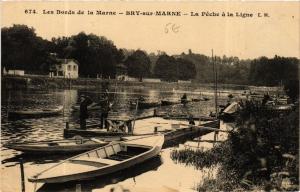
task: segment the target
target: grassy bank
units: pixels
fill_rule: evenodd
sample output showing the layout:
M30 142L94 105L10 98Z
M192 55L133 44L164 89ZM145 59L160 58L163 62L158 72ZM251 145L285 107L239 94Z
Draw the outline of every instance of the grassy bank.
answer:
M254 191L260 190L267 191L299 191L299 134L299 105L294 110L287 113L281 113L263 110L264 108L256 103L246 102L243 107L236 122L236 130L228 135L228 140L219 144L211 150L205 152L186 149L173 151L170 157L175 161L194 166L198 169L208 168L219 165L220 167L215 178L198 178L202 183L198 186L198 191L243 191L247 190Z

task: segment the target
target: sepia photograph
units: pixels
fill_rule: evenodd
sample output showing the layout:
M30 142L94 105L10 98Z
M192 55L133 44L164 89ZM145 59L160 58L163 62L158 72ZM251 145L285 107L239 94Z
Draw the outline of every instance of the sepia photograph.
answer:
M0 191L5 192L190 192L217 191L299 191L299 76L300 54L300 1L257 2L234 1L33 1L1 1L1 150Z

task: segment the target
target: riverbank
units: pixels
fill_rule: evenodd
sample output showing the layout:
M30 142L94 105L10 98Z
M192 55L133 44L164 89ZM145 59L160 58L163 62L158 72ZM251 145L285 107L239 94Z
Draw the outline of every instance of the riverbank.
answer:
M29 88L38 89L50 89L57 88L61 89L66 88L101 88L105 83L109 86L115 87L116 86L121 87L144 88L150 88L166 90L173 91L179 90L188 91L194 91L200 88L204 90L210 90L214 89L214 83L199 83L195 82L189 83L165 82L148 82L126 81L120 81L113 79L106 79L84 78L71 79L59 78L51 78L47 76L25 75L27 76L2 76L1 79L2 89L25 89ZM219 90L225 89L238 90L251 90L254 86L243 85L227 84L219 84L218 86ZM263 90L266 91L277 91L279 87L264 87Z
M239 113L238 117L234 124L234 128L227 136L222 138L220 142L208 146L209 150L198 144L198 147L193 141L194 146L186 144L183 149L176 150L171 153L171 157L174 161L188 165L192 165L197 169L201 170L205 168L216 169L216 174L212 176L211 175L206 178L199 178L199 182L198 191L299 191L299 144L299 129L298 125L299 119L299 106L297 105L295 109L286 113L276 113L265 111L258 103L248 103ZM205 142L207 138L203 137L198 142ZM212 136L208 140L212 140Z

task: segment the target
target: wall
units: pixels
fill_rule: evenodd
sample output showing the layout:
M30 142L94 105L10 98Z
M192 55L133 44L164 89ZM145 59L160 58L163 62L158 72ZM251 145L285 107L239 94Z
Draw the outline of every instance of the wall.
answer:
M9 69L8 74L11 75L24 76L24 70L10 70Z
M158 82L156 83L161 82L161 80L156 78L143 78L142 81L145 82L155 82L153 83Z
M66 64L63 64L62 66L64 73L65 71L64 76L66 78L78 78L78 66L74 61L70 61ZM74 65L76 69L74 71Z

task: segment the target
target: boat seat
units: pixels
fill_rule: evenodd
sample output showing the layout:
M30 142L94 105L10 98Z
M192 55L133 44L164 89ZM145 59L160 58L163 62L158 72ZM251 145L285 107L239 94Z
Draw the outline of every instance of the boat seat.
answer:
M81 162L79 161L86 162L97 163L101 164L112 165L119 163L118 161L109 159L98 158L90 157L81 157L71 160L73 162Z

